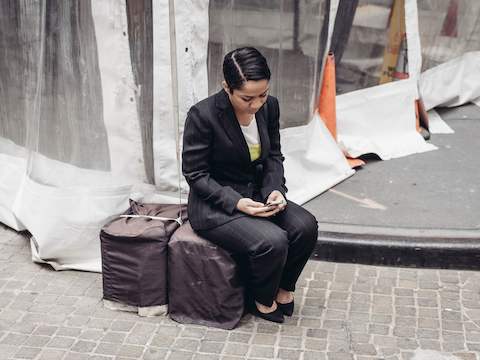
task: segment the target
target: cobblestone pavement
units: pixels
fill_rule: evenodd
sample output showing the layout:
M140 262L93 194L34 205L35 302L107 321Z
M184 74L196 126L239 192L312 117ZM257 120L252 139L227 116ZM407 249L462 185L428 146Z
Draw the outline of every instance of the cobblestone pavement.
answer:
M28 239L0 226L0 359L20 358L25 359L191 359L225 360L244 359L363 360L383 359L387 360L426 359L439 360L448 355L455 355L444 359L480 360L480 272L441 270L424 270L343 264L310 261L304 271L296 295L297 307L295 315L284 324L278 325L246 316L233 332L204 327L178 324L166 317L142 318L130 313L108 311L102 307L101 274L73 271L54 272L50 267L31 263ZM421 350L436 350L431 357Z

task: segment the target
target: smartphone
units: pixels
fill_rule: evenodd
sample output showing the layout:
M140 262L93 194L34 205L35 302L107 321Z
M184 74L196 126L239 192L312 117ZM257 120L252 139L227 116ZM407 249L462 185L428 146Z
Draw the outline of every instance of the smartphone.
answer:
M268 207L274 207L279 205L283 203L283 200L276 200L278 201L267 202L266 205Z

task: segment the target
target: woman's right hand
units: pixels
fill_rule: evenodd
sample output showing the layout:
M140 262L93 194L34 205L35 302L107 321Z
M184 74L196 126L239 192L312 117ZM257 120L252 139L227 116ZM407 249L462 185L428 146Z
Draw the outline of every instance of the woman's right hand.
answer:
M236 207L240 211L249 215L254 216L264 217L268 217L272 215L278 211L271 209L273 208L265 206L265 204L253 200L249 198L241 198L238 202Z

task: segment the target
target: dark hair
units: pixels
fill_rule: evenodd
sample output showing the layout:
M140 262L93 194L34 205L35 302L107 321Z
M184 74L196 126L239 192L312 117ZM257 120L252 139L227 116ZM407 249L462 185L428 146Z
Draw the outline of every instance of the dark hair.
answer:
M265 58L258 50L252 47L244 47L233 50L225 55L223 63L223 70L224 78L232 94L234 89L240 89L246 81L253 80L270 80L271 73Z

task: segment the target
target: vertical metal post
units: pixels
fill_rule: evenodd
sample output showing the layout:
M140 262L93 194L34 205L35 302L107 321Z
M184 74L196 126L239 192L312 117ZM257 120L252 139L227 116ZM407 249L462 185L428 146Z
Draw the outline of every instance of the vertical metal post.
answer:
M180 136L179 113L178 79L178 71L177 67L178 63L177 56L177 41L176 34L175 13L174 0L168 0L169 10L169 18L170 40L170 49L171 71L171 81L173 112L174 128L176 132L176 149L177 171L178 183L179 205L180 206L179 213L179 218L181 222L181 177L182 175L180 161L181 160L180 153Z

